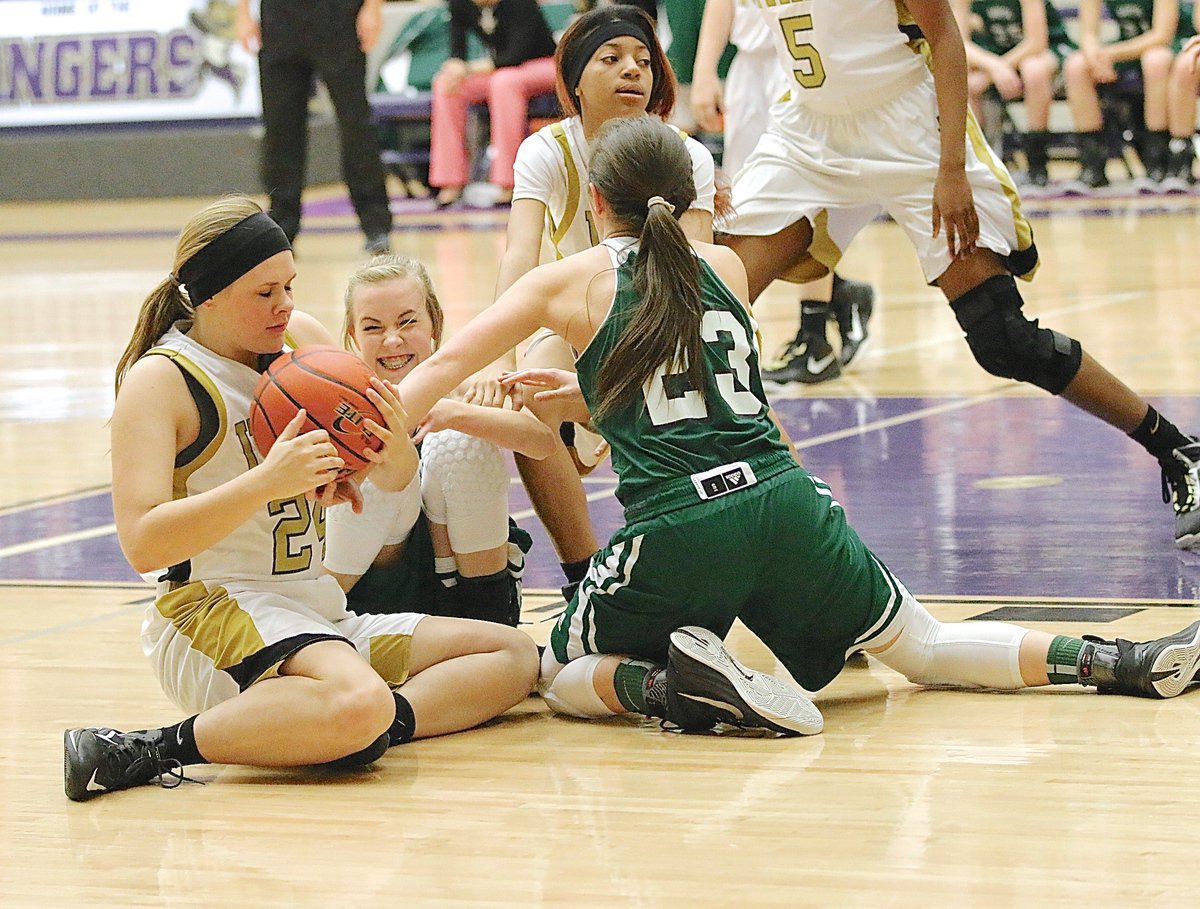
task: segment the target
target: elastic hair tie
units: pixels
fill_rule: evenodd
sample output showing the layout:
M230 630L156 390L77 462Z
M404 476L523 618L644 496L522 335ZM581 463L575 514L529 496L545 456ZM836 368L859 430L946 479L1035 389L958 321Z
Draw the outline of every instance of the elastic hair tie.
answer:
M174 272L168 274L168 278L179 297L185 312L191 315L195 312L190 293L187 287Z
M667 201L664 197L656 195L649 198L646 204L648 209L656 205L661 205L666 207L671 213L675 213L675 206Z

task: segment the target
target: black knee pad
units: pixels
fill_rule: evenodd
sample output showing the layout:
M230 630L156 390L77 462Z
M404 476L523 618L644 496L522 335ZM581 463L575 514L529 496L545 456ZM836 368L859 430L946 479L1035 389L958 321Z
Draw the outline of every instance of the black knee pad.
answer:
M1039 327L1037 320L1029 320L1022 313L1023 301L1011 276L1001 275L990 278L950 303L977 363L991 375L1032 383L1054 394L1060 394L1074 378L1080 367L1083 350L1078 341L1052 330Z
M382 758L388 749L390 742L388 733L384 732L370 745L359 751L320 765L334 770L347 770L367 766Z

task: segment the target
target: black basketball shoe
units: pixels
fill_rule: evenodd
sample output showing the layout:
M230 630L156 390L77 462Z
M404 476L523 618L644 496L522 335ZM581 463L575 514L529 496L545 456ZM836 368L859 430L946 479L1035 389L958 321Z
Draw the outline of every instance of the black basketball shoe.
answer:
M1162 487L1163 501L1172 505L1176 515L1175 542L1180 549L1200 549L1200 440L1192 438L1190 443L1172 451L1172 462L1163 466L1162 477Z
M823 729L823 716L800 687L765 673L747 669L730 654L718 636L703 628L687 626L671 633L667 669L667 721L686 731L707 731L722 723L744 728L763 728L788 736L817 734Z
M1163 191L1169 193L1189 193L1194 182L1193 171L1194 150L1190 139L1173 137L1170 143L1167 173L1162 183Z
M1155 640L1142 643L1119 639L1112 641L1089 635L1084 637L1085 643L1080 660L1080 684L1098 688L1102 692L1170 699L1181 693L1195 680L1200 662L1200 620L1180 632Z
M838 358L841 366L847 366L868 340L867 326L872 314L875 295L874 288L868 283L842 278L835 274L830 310L837 320L841 342Z
M762 380L780 384L795 382L814 384L840 377L841 366L835 353L825 336L806 334L802 329L784 348L770 365L761 371Z
M156 781L164 788L175 788L183 782L182 765L176 760L163 758L161 751L161 731L124 733L108 728L81 728L64 731L64 786L67 797L75 801L84 801L105 793L134 787Z

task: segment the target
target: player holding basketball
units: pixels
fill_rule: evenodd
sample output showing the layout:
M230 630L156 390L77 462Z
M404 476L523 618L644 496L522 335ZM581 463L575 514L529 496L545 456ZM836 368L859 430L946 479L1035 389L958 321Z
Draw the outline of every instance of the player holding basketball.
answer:
M495 406L478 406L450 396L437 403L418 430L422 466L417 474L405 464L375 468L362 483L363 507L358 513L344 506L330 510L325 566L346 592L350 608L359 613L416 610L517 625L521 609L521 579L530 537L508 519L509 478L501 447L535 460L551 453L555 434L530 412ZM380 379L397 383L441 344L444 316L425 266L411 258L386 254L370 260L352 275L345 295L344 346L360 355Z
M1200 440L1184 434L1083 350L1079 342L1026 318L1014 275L1030 280L1039 261L1030 226L1020 212L1017 192L1001 161L990 150L967 112L966 59L961 34L946 0L908 0L906 7L892 0L813 0L807 3L759 2L774 39L777 56L792 83L789 101L773 106L771 123L732 187L735 219L728 227L728 243L746 264L752 301L779 275L832 268L856 232L884 211L903 228L918 253L926 278L945 293L978 363L994 376L1028 382L1062 397L1131 436L1157 460L1163 472L1164 499L1169 499L1176 515L1175 540L1180 549L1200 547Z
M696 198L689 156L673 129L648 116L608 123L592 149L589 193L603 245L534 269L400 383L398 391L411 419L418 419L443 393L539 326L554 330L580 351L578 371L530 370L506 378L542 384L578 419L590 418L610 445L627 523L593 559L576 597L554 627L543 660L539 688L553 710L587 718L637 711L690 729L709 729L723 722L797 735L821 731L822 717L800 688L738 664L720 642L737 617L761 639L802 686L819 690L838 674L849 651L863 648L916 683L999 689L1077 683L1117 693L1172 698L1190 685L1200 663L1200 621L1171 637L1140 644L1062 637L995 622L942 623L933 618L858 539L828 487L797 464L782 438L761 386L745 270L736 254L725 248L688 240L677 220Z
M177 785L186 765L214 762L266 766L369 763L392 744L469 728L507 710L527 696L536 673L536 650L527 635L501 625L411 614L353 616L335 579L320 574L325 511L313 492L332 480L343 463L324 430L298 434L304 412L289 424L262 460L249 441L248 414L259 372L290 336L297 343L330 343L319 323L293 311L291 287L295 272L290 245L282 230L249 198L231 197L209 205L190 220L180 235L172 272L146 300L117 371L118 392L112 422L113 500L119 543L134 569L158 578L158 595L143 623L142 644L167 695L190 716L178 724L128 733L102 728L69 729L65 734L65 791L75 801L157 780L164 786ZM371 423L385 444L381 460L397 458L416 468L409 442ZM404 423L395 401L382 383L369 394L392 426Z

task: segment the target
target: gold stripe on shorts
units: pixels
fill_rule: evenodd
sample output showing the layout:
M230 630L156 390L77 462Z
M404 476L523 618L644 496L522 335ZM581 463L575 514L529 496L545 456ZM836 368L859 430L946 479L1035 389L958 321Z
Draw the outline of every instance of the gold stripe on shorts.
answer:
M412 636L407 634L381 634L370 637L370 665L391 687L397 687L403 684L409 677L411 665L410 657Z
M997 163L973 113L968 110L966 132L976 157L988 167L1000 184L1010 204L1017 241L1017 251L1021 252L1030 249L1033 245L1033 236L1032 227L1022 213L1019 193L1007 169ZM1030 281L1036 273L1039 263L1036 259L1030 269L1016 276Z

